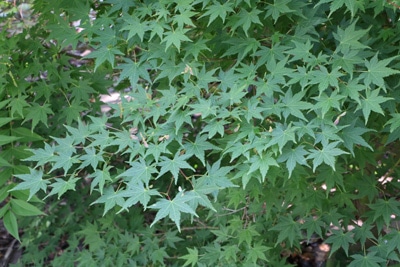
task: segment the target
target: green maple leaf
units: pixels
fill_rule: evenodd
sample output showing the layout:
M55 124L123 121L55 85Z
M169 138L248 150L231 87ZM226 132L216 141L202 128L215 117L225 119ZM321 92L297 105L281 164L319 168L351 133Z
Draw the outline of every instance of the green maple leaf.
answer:
M343 73L339 72L339 68L335 69L333 69L330 73L325 66L320 65L318 70L315 70L311 72L313 78L311 78L310 82L314 84L318 84L318 87L320 94L330 86L337 89L339 88L339 84L338 82L340 77L344 75Z
M46 104L40 105L36 103L32 103L32 105L29 109L29 111L26 116L24 121L22 122L24 123L27 121L32 119L32 124L31 129L33 130L38 123L38 122L42 122L46 127L48 127L47 123L49 115L53 115L54 113L50 108L50 104Z
M287 148L283 150L282 154L277 160L278 162L282 162L286 161L286 167L288 168L289 174L289 179L291 176L293 171L297 164L303 165L305 166L309 166L306 161L306 160L305 156L309 154L309 152L304 149L304 146L300 145L293 149L294 148Z
M282 154L282 150L285 145L290 141L291 141L296 144L296 139L295 134L298 128L299 127L286 126L282 124L278 123L277 123L275 128L274 128L270 134L272 138L271 139L264 148L265 149L275 144L278 144L280 154L281 152Z
M262 245L263 242L261 241L252 246L253 247L249 246L249 250L247 259L245 260L248 262L250 262L255 265L259 260L268 261L268 260L266 257L265 252L271 249L272 248Z
M264 181L268 172L270 166L275 166L279 167L278 163L276 161L272 156L272 152L269 152L263 155L256 155L252 156L248 162L251 163L250 167L247 173L248 174L252 173L258 170L259 170L262 176L263 181Z
M121 31L129 31L128 36L126 40L130 40L133 36L137 35L140 39L142 43L145 32L150 28L138 18L134 16L124 16L125 26L121 28Z
M381 114L384 115L384 112L381 107L380 104L393 99L393 98L386 97L379 95L380 91L379 89L374 89L376 90L366 90L366 94L365 98L361 100L361 105L357 106L357 110L362 109L363 114L365 119L365 124L367 124L371 111L373 111Z
M313 105L310 103L303 101L301 101L305 95L305 91L300 92L294 95L292 95L292 91L289 89L282 100L283 105L282 108L282 112L285 119L285 120L290 116L288 115L292 115L305 121L307 121L307 120L304 116L302 110L312 109Z
M58 199L66 192L69 190L73 190L75 191L76 182L80 180L80 178L72 178L72 177L67 181L59 178L55 178L56 182L51 184L52 189L49 194L44 198L46 198L52 195L57 194L58 194Z
M373 226L368 224L369 223L364 222L361 226L357 226L353 229L355 242L356 241L360 241L362 246L364 246L367 239L376 241L376 239L374 235L371 230L372 228L373 230Z
M349 232L344 233L343 230L338 230L332 229L332 235L328 237L324 242L332 244L330 253L331 255L340 248L342 248L345 252L347 256L349 247L350 244L354 244L355 242L353 238L353 233L349 231Z
M322 231L322 229L325 229L326 225L324 222L317 218L316 218L309 217L305 219L304 224L301 225L301 228L305 230L306 230L306 236L308 241L311 239L314 234L316 234L320 237L322 237L323 236Z
M324 118L325 114L329 112L332 108L334 108L340 111L342 103L340 101L346 97L342 95L338 95L338 90L334 90L330 96L329 96L325 93L324 92L317 97L313 97L317 102L314 106L314 110L319 109L321 109L322 118Z
M68 153L60 153L57 155L55 155L53 159L54 163L54 164L51 170L49 171L51 172L59 168L62 168L64 171L64 175L66 175L68 171L72 166L72 165L76 163L80 163L80 161L77 154L73 156Z
M161 43L166 43L165 50L166 51L172 45L174 45L180 52L180 47L182 42L187 41L187 42L191 42L191 40L184 34L190 29L176 29L176 30L164 33L164 34L165 35Z
M197 135L195 141L186 143L184 146L186 150L186 155L189 156L193 156L193 155L199 159L203 164L204 166L206 165L205 160L205 151L207 150L211 150L216 151L221 149L207 141L207 136L205 135Z
M166 173L166 172L170 172L175 180L175 184L177 183L178 179L178 174L181 168L182 169L189 169L193 171L195 171L196 170L185 161L189 158L189 156L184 154L182 155L181 156L179 152L177 152L174 157L173 159L168 158L164 156L161 156L162 161L157 164L162 167L158 176L159 177Z
M351 256L354 260L347 266L352 267L378 267L382 266L383 262L384 263L388 261L384 258L377 256L375 256L376 252L370 252L366 255L362 255L358 254L352 255Z
M298 240L302 235L300 230L299 223L293 219L290 215L286 216L282 216L279 218L279 222L273 227L268 230L271 231L277 231L279 232L278 237L276 244L281 244L283 241L288 240L291 248L294 244L294 242Z
M293 56L290 61L303 60L306 62L310 61L313 57L314 57L310 51L313 47L313 46L310 41L311 40L307 40L306 43L302 43L292 40L294 41L292 41L295 46L296 47L292 49L285 52Z
M72 137L74 140L73 144L77 145L78 144L85 144L86 140L92 133L89 129L89 126L85 124L79 119L78 120L78 128L73 127L66 125L63 126L71 133Z
M124 177L124 181L131 185L145 183L147 187L152 176L152 174L157 173L157 169L153 166L146 163L146 162L143 158L139 158L139 160L130 163L131 167L122 173L117 176L117 178Z
M42 179L43 175L43 171L41 170L36 170L29 168L30 174L24 174L14 175L18 178L23 180L23 182L18 183L14 188L9 191L11 191L28 189L30 193L29 194L28 201L32 198L34 194L38 192L41 188L44 192L46 192L47 186L50 182Z
M163 218L167 216L175 223L177 227L179 232L181 231L180 226L181 213L188 213L197 217L197 215L193 209L186 203L194 198L196 196L189 196L182 192L178 192L174 199L170 200L165 199L161 199L149 207L154 209L158 209L158 211L154 219L154 220L150 226L151 227L157 222Z
M139 202L143 205L144 209L147 209L147 206L150 201L152 195L153 196L161 196L159 192L157 190L151 189L148 188L143 186L143 183L132 184L128 183L128 186L126 190L119 191L116 195L116 197L122 197L127 198L121 209L118 213L122 212L123 210L127 210L132 206Z
M366 66L368 70L361 74L360 77L364 79L364 83L367 87L368 86L372 83L376 84L377 86L385 88L384 81L383 77L384 78L393 74L397 74L400 73L400 71L391 68L385 67L398 56L389 58L382 60L378 60L378 53L376 53L374 57L369 61L365 60L365 66Z
M294 12L294 10L290 9L288 6L288 4L292 1L290 0L274 0L274 3L267 6L267 14L266 12L265 18L271 15L274 20L274 23L276 23L278 19L281 15L282 14Z
M90 103L90 96L91 98L92 94L96 94L97 92L90 84L90 80L83 79L78 81L78 84L74 83L74 85L70 90L72 91L71 96L71 98L73 98L77 101L82 101L85 103Z
M78 121L81 117L81 112L85 111L86 109L81 103L81 102L76 99L74 99L70 104L70 105L63 109L61 113L64 118L65 116L65 122L67 125L71 125L73 121Z
M385 126L390 125L390 130L391 134L392 132L400 127L400 113L395 113L390 115L393 117L385 123Z
M384 199L378 199L375 203L367 205L374 211L373 215L374 213L373 221L375 221L379 218L382 217L386 225L390 225L391 216L393 215L400 216L400 203L394 198L390 198L386 200Z
M188 26L195 27L196 27L191 18L198 14L199 13L188 10L184 10L184 11L180 13L175 15L173 19L173 25L176 24L179 26L177 27L181 29Z
M325 144L322 149L312 149L309 151L310 153L307 159L313 159L313 171L315 172L316 168L324 162L325 163L330 166L334 170L335 170L335 166L336 158L334 157L344 154L348 154L348 153L336 147L341 142L337 141L336 141L328 144Z
M250 12L245 9L241 9L239 13L238 15L237 13L238 18L239 18L234 25L233 25L231 30L234 31L236 28L241 27L245 33L246 37L248 37L248 29L249 31L251 25L253 24L257 24L262 25L262 24L258 16L263 11L253 8Z
M207 26L209 26L215 19L219 17L221 18L223 23L225 22L225 17L226 19L227 14L235 12L234 11L233 7L232 9L233 3L231 2L226 2L222 4L218 2L214 2L213 5L208 6L206 9L207 10L204 14L199 17L201 18L207 16L209 16L209 20Z
M123 196L117 194L114 190L113 186L109 186L104 190L104 194L102 196L92 203L89 205L93 205L99 203L104 203L105 207L104 208L103 216L112 208L117 205L121 207L124 205L125 201L123 197Z
M340 136L341 136L343 140L343 144L351 153L354 157L354 151L353 149L354 145L360 145L369 148L373 152L373 148L361 137L364 133L372 131L372 130L364 128L359 127L355 127L355 120L351 125L343 129Z
M181 259L186 260L183 266L184 267L189 265L193 266L192 267L196 265L198 261L198 251L196 247L194 247L194 249L187 248L189 254L182 256L178 258Z
M42 166L49 162L53 161L55 154L55 146L53 145L51 146L47 143L45 143L45 146L43 150L42 148L36 149L28 149L29 152L30 150L33 154L33 155L23 160L26 161L37 161L36 167L38 166Z
M103 151L97 151L92 147L85 147L84 150L86 154L81 155L79 158L80 161L82 161L82 163L79 168L83 168L90 165L91 167L92 165L93 170L96 170L97 166L99 162L104 162L103 156Z
M94 178L91 183L90 190L91 194L92 193L94 188L98 185L99 191L102 196L103 194L103 189L106 181L112 181L109 171L112 167L113 166L104 166L104 167L102 170L96 169L94 173L92 173L87 177L90 178Z
M95 66L94 71L96 71L99 66L103 63L107 61L111 64L112 68L114 66L115 58L116 55L125 55L119 49L112 47L104 46L100 46L100 48L92 52L86 56L84 57L87 58L95 58ZM112 37L114 39L115 37L115 33Z
M203 119L209 116L209 115L213 115L215 116L217 112L217 108L214 104L213 106L213 101L209 101L212 99L204 100L206 99L199 99L199 103L190 104L189 106L193 109L188 113L191 115L196 114L200 114L202 119Z
M219 120L213 119L211 122L204 127L201 133L208 132L208 138L211 138L218 133L223 137L224 135L225 130L224 125L228 124L228 122L222 119L223 120Z
M363 30L355 30L356 21L354 23L350 25L344 30L339 27L336 33L334 31L333 34L334 38L339 42L339 44L337 48L338 51L342 51L343 53L347 53L349 50L354 49L364 49L369 47L365 45L358 40L367 34L370 28ZM331 13L335 10L331 11Z
M147 69L151 68L149 64L150 63L147 63L135 62L130 59L126 58L124 58L125 63L119 65L115 68L123 70L122 71L119 78L117 82L121 82L123 79L128 78L132 87L136 88L140 78L141 78L150 83L151 83L151 79L149 75L149 73Z
M15 113L19 113L17 114L22 118L24 118L24 108L30 106L30 105L25 99L29 96L19 96L17 97L13 97L9 104L8 105L11 109L11 116L14 117Z
M245 242L250 246L253 240L253 237L257 236L261 236L260 235L256 229L256 225L253 224L253 225L248 226L248 227L241 230L238 235L238 246L243 242Z

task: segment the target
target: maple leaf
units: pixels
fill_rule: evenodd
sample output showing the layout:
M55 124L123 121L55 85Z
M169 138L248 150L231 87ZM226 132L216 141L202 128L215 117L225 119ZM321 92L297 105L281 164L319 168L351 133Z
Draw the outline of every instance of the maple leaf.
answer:
M195 171L196 170L185 161L189 158L189 156L184 154L182 155L178 152L177 152L174 157L173 159L168 158L164 156L161 156L162 161L157 164L162 167L161 168L161 169L158 176L159 177L166 173L166 172L170 172L175 180L175 184L177 184L178 178L178 174L181 168L182 169L189 169L193 171Z
M125 202L124 198L120 195L118 195L118 192L115 192L113 186L109 186L104 190L104 194L92 203L89 205L93 205L99 203L104 203L104 209L103 216L112 208L117 205L121 207L123 206Z
M41 170L36 170L29 168L30 173L28 174L23 174L15 175L15 176L23 181L18 184L13 188L8 191L22 190L29 189L29 194L28 201L32 198L34 194L38 192L40 189L46 192L47 186L50 182L42 179L43 175L43 171Z
M132 206L139 202L143 205L143 206L146 211L148 203L150 202L151 196L161 196L159 192L156 190L147 188L149 187L143 187L143 183L131 184L133 183L128 183L128 186L126 190L122 190L118 192L117 191L116 197L127 197L126 201L123 204L120 211L118 213L122 212L123 210L127 210Z
M379 267L383 264L387 262L387 260L381 257L374 255L377 253L375 252L370 252L366 255L362 255L358 254L352 255L351 256L354 260L350 262L349 267Z
M309 152L304 149L304 146L300 145L293 149L294 148L285 148L282 153L281 155L277 160L278 162L282 162L286 161L286 167L288 168L289 174L289 179L291 176L293 171L297 164L303 165L305 166L309 166L306 161L306 160L305 156L309 154Z
M186 260L183 266L184 267L190 265L193 267L197 264L198 260L198 251L196 247L194 247L194 249L187 248L189 254L182 256L178 258L181 259Z
M278 223L273 227L268 230L271 231L279 231L278 238L276 242L276 244L281 244L284 240L288 240L291 248L294 244L295 240L297 240L302 236L300 230L299 223L294 220L293 219L290 215L287 216L281 216L279 219L279 223Z
M331 229L332 233L332 235L328 237L324 242L332 244L330 253L331 255L340 248L342 248L345 252L347 256L349 247L350 244L354 244L355 242L353 238L353 233L349 231L350 232L343 232L343 230L339 230Z
M344 154L348 154L348 153L336 147L341 142L337 141L336 141L328 144L325 144L322 149L313 149L309 150L310 153L307 159L313 159L313 171L315 172L316 168L324 162L325 163L330 166L334 171L335 169L335 164L336 158L334 157Z
M66 192L69 190L75 190L76 182L81 179L79 178L72 178L72 177L67 181L59 178L55 178L56 182L51 184L50 187L52 187L52 189L49 194L44 198L46 198L52 195L57 194L58 194L58 199Z
M97 166L99 162L104 162L103 156L103 151L97 151L92 147L85 147L84 150L86 154L81 155L79 158L80 162L81 160L82 162L79 168L83 168L89 165L94 169L92 170L96 170Z
M42 148L36 149L28 149L29 152L30 150L33 154L33 155L23 160L26 161L37 161L36 167L39 166L41 166L49 162L53 161L55 154L55 146L53 145L51 146L47 143L45 143L45 146L43 150Z
M364 49L369 47L363 44L358 40L367 34L371 27L367 29L363 30L355 30L355 28L356 22L354 22L350 25L344 30L339 27L338 28L337 32L333 32L334 37L339 43L337 50L346 53L351 49ZM335 2L339 2L344 0L339 0L341 1L333 1ZM331 14L333 11L335 10L331 10Z
M100 48L92 52L86 56L84 57L87 58L95 58L95 66L94 70L96 71L99 66L103 63L107 61L112 65L110 66L114 66L115 58L116 55L124 55L119 49L112 47L104 46L100 46ZM115 36L114 34L113 37Z
M286 120L290 115L292 115L305 121L307 121L307 120L304 116L302 110L312 109L313 105L310 103L303 101L301 101L305 95L305 91L300 92L294 95L293 95L291 90L289 89L282 100L283 105L282 110L283 115Z
M379 218L382 217L386 225L390 225L391 216L393 215L400 216L400 203L394 198L390 198L386 200L384 199L378 199L375 203L367 205L374 211L373 215L374 213L373 221L375 221Z
M247 174L249 174L259 170L262 176L262 181L264 181L268 172L270 166L275 166L279 167L278 163L276 161L272 156L272 152L269 152L265 154L256 155L252 156L248 162L251 163L250 167Z
M94 178L91 183L90 190L91 194L93 190L98 184L99 191L102 196L103 194L103 189L106 181L112 181L109 171L112 167L113 166L106 166L106 164L102 170L96 169L94 173L92 173L87 177L90 178Z
M211 5L206 8L207 10L204 14L199 17L201 18L207 16L209 16L209 20L207 26L208 26L218 17L222 18L222 22L225 22L225 17L226 19L227 14L235 12L234 11L233 7L232 9L233 3L231 2L226 2L222 4L218 2L214 2L213 5Z
M207 136L205 135L197 135L195 141L186 143L184 146L186 150L186 154L188 157L193 155L199 159L203 164L204 166L206 165L205 160L205 151L207 150L211 150L211 149L215 151L221 150L220 148L214 145L207 141Z
M365 98L361 100L361 105L358 105L357 110L362 109L363 114L365 119L365 124L367 124L371 111L373 111L381 114L384 115L384 112L381 107L380 104L393 99L393 98L386 97L379 95L380 90L378 89L374 89L376 90L366 90L366 94Z
M354 145L360 145L369 148L373 152L373 148L361 137L364 133L372 131L373 130L369 129L358 127L355 126L356 121L354 121L351 125L347 127L342 130L340 136L343 140L343 144L351 153L354 157L354 148L353 150Z
M29 113L26 116L24 121L22 122L24 123L29 120L33 120L32 121L31 129L33 130L38 123L38 122L42 122L46 127L48 127L47 123L49 115L53 115L54 113L50 108L50 104L45 103L47 104L40 105L37 103L32 103L32 105L29 109Z
M162 43L166 43L165 50L166 51L172 45L174 45L180 52L180 47L182 42L186 41L191 42L191 40L184 34L190 29L176 29L176 30L164 33L165 36L161 42Z
M196 197L194 196L188 196L182 191L177 194L173 200L162 199L158 200L158 201L149 207L153 209L158 209L158 211L154 219L154 220L150 226L151 227L157 222L163 218L167 216L173 221L174 221L177 227L179 232L181 231L180 227L181 213L188 213L197 217L198 217L197 213L186 203Z
M143 158L139 158L139 160L130 163L131 167L122 173L117 176L117 178L124 177L126 182L131 185L141 184L142 182L146 184L147 187L152 176L152 174L156 173L157 169L153 166L148 164Z
M369 61L365 60L365 66L366 66L368 70L360 75L360 78L364 78L364 83L367 87L368 86L372 83L373 83L380 87L385 87L384 82L384 78L391 75L400 73L400 71L395 69L393 69L386 67L393 59L397 58L397 56L395 57L387 58L383 60L378 60L378 53L376 53L374 57Z
M132 87L136 88L140 78L141 78L150 83L151 83L151 79L149 73L147 69L150 69L152 67L147 63L135 62L130 59L124 59L125 63L119 65L115 68L123 70L122 71L119 78L117 82L120 83L123 79L128 78Z

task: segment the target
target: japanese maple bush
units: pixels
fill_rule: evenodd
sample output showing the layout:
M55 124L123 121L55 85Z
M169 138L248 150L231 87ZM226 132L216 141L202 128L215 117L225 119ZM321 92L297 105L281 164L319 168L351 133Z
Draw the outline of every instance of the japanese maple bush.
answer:
M49 90L40 94L26 84L23 94L2 94L9 114L2 127L7 130L15 116L23 123L31 121L31 130L43 138L26 150L25 167L14 175L5 192L11 204L7 209L9 229L16 235L15 192L25 192L24 205L33 205L28 201L44 199L46 216L39 216L35 225L31 223L22 239L27 251L21 263L52 261L60 265L94 266L112 264L122 266L277 266L290 265L283 256L299 247L301 243L320 238L330 245L330 257L340 252L348 257L344 262L350 266L384 266L398 262L400 204L397 199L400 187L399 180L400 94L400 11L397 3L384 0L345 1L341 0L308 1L304 0L230 1L150 1L56 1L36 0L33 6L38 22L35 27L38 37L20 49L27 54L33 49L56 55L45 59L41 70L55 75L35 82ZM75 225L55 232L65 244L65 250L54 259L33 245L44 241L35 231L45 232L65 224L62 215ZM99 93L106 90L122 94L119 102L107 104L111 109L101 113L97 100ZM68 62L69 51L84 43L91 51L79 66ZM34 60L26 66L21 57L17 71L39 72ZM68 100L68 110L60 108L55 99L61 95ZM5 144L19 145L11 130L5 137ZM13 80L7 79L2 86L12 85ZM65 124L60 131L55 119ZM6 62L0 68L11 68L11 63ZM55 251L61 241L50 246ZM52 227L38 226L45 221Z

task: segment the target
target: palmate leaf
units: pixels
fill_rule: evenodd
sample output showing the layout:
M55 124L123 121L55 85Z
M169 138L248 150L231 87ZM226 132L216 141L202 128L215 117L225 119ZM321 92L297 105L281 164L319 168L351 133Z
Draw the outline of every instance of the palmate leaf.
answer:
M279 244L286 240L290 241L289 242L290 247L292 247L293 246L295 241L296 241L301 237L302 237L299 225L299 223L294 220L293 219L290 215L286 216L281 216L279 219L279 223L278 223L273 227L268 230L273 231L279 231L278 238L275 244Z
M107 61L112 65L110 66L114 66L115 58L116 55L124 55L119 49L111 47L105 46L100 46L100 48L90 53L89 55L85 56L85 58L95 58L95 66L94 70L96 71L97 68L103 63Z
M47 128L47 123L49 115L53 115L54 114L52 110L50 108L50 104L46 104L40 105L36 103L32 103L32 105L29 109L29 113L26 116L24 121L22 122L24 123L27 121L32 120L32 124L31 128L34 129L36 125L40 122L42 122Z
M117 194L114 190L113 186L109 186L104 190L104 194L102 196L92 203L89 205L92 205L100 203L104 203L104 209L103 216L112 208L117 205L121 207L124 205L125 201L123 197L123 196Z
M332 244L330 253L331 255L340 248L342 248L345 252L347 256L349 247L350 244L354 244L355 242L353 238L353 233L351 232L343 232L343 230L339 230L331 229L331 230L333 234L326 239L325 242L328 243Z
M37 193L40 189L46 192L47 186L50 182L48 180L44 180L42 179L43 175L43 171L41 170L36 170L29 168L30 174L24 174L14 175L18 178L23 180L23 182L21 182L16 186L12 189L9 191L22 190L28 189L30 193L29 194L28 201L33 197L35 193Z
M291 176L293 171L297 164L308 166L305 156L309 154L309 152L304 149L304 146L300 145L293 149L294 148L285 148L282 153L282 155L276 160L279 162L285 162L286 160L286 166L289 172L289 179Z
M382 114L383 115L385 114L380 105L381 104L389 100L392 100L393 98L386 97L379 95L380 91L379 89L374 89L376 90L366 90L366 94L365 98L361 100L361 105L358 106L357 110L361 109L363 113L365 120L365 124L367 124L371 111Z
M197 264L198 260L198 251L196 247L194 247L194 249L187 248L189 254L182 256L178 258L181 259L186 260L183 266L184 267L190 265L193 267Z
M357 127L355 125L355 120L351 125L343 129L340 136L342 137L344 146L350 151L353 156L354 156L354 146L356 145L360 145L369 148L373 152L373 148L364 140L362 136L364 133L372 131L373 130L365 128Z
M186 41L187 42L191 42L191 40L184 34L190 29L178 29L180 28L176 29L176 30L163 33L165 34L165 35L161 43L166 43L165 47L165 51L167 51L168 48L173 45L180 51L181 43Z
M220 148L214 145L207 141L207 136L203 134L204 135L197 135L196 139L194 142L190 142L185 144L186 154L188 156L194 156L196 157L202 162L204 166L206 165L205 160L205 151L207 150L211 150L216 151L221 150Z
M379 218L382 217L386 225L390 225L391 215L400 216L400 203L394 198L390 198L386 200L382 199L378 199L375 203L367 205L374 211L373 215L374 213L373 221L375 221Z
M292 90L288 90L285 95L282 99L282 112L285 119L286 119L291 115L292 115L305 121L307 121L302 111L303 110L312 109L313 105L310 103L303 101L302 100L305 95L305 91L300 92L294 95L292 94Z
M378 53L376 53L374 57L369 61L365 60L365 66L367 67L368 71L365 72L360 75L361 78L364 78L364 84L368 86L372 83L380 87L381 87L385 88L384 81L383 77L384 78L391 75L400 73L400 71L390 68L386 66L398 56L394 57L393 57L382 60L378 60Z
M182 191L177 194L173 200L162 199L158 200L158 201L149 207L153 209L159 209L150 227L163 218L167 216L173 221L174 221L177 227L179 232L181 231L180 226L181 217L181 213L188 213L198 217L195 211L186 203L197 196L193 196L187 195Z
M66 192L69 190L73 190L75 191L76 182L81 179L72 177L67 181L59 178L55 178L56 182L51 184L52 189L50 193L44 198L46 198L52 195L56 194L58 195L58 199Z
M186 160L190 157L189 156L185 154L181 155L178 151L173 158L173 159L168 158L164 156L161 157L162 161L157 164L162 167L161 168L161 169L158 176L159 177L168 172L170 172L175 180L175 184L177 183L178 179L178 174L181 168L182 169L189 169L193 171L195 171L193 167L188 164Z
M279 167L278 163L276 161L272 156L272 152L268 152L268 153L261 155L256 155L252 156L248 162L251 163L250 167L247 174L249 174L259 170L262 176L262 181L264 181L269 170L270 166L275 166Z
M157 190L153 189L149 189L148 187L144 187L143 183L139 183L135 184L129 183L127 189L125 190L119 191L116 195L116 197L127 197L127 198L121 209L118 213L122 212L123 210L127 210L132 206L139 202L140 202L143 206L146 211L148 203L150 202L151 196L161 196L159 192Z
M348 152L346 152L336 147L341 142L337 141L327 144L325 144L322 149L312 149L309 151L310 153L307 159L313 159L313 171L315 172L316 168L323 163L325 163L330 166L334 171L335 169L336 156L338 156L344 154L348 154Z
M137 161L135 161L130 163L131 167L122 173L117 176L117 178L124 177L124 181L131 185L134 185L144 183L145 183L147 187L152 176L155 173L157 173L157 169L152 165L150 165L142 158L141 158ZM176 176L179 169L179 165L176 171ZM181 162L176 163L179 164L183 162ZM174 166L170 167L173 168ZM168 170L164 171L167 172Z
M366 255L364 255L356 254L351 256L354 260L347 266L352 267L379 267L383 265L381 264L386 262L387 261L383 258L378 256L375 256L376 252L370 252Z
M90 190L91 194L96 186L98 186L100 194L103 195L103 189L106 181L112 181L109 171L112 167L113 166L106 166L106 164L102 170L96 169L94 173L92 173L87 177L90 178L94 178L91 183Z
M232 13L234 12L233 5L233 3L228 1L222 4L216 1L211 5L206 8L207 11L204 14L200 16L200 18L204 17L209 16L209 20L207 26L208 26L218 17L222 18L222 22L225 22L225 17L226 19L227 14Z
M117 82L119 83L120 82L126 78L128 78L132 87L136 88L139 81L139 79L143 79L148 82L151 83L151 79L149 75L148 69L152 68L151 67L148 63L145 63L135 62L130 59L124 59L125 63L121 64L116 67L117 69L121 69L122 71Z
M354 23L350 25L345 29L344 30L339 27L336 33L334 31L333 35L335 39L339 42L337 49L339 51L343 51L341 52L346 53L351 49L364 49L369 47L363 44L359 41L363 36L367 34L370 28L363 30L355 30L356 21ZM333 2L337 2L339 1L335 1ZM331 12L332 14L332 9Z

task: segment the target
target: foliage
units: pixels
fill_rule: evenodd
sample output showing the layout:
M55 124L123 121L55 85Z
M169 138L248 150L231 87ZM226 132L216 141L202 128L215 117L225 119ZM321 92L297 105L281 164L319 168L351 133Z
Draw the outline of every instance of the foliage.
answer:
M20 264L96 266L101 265L138 266L284 266L283 251L300 249L300 243L319 237L331 245L331 254L343 252L350 266L384 266L398 262L399 230L398 178L400 125L398 108L400 83L399 40L399 5L382 0L345 1L339 0L309 1L202 1L192 0L170 1L57 1L37 0L32 3L37 22L17 35L2 31L0 46L0 67L5 75L0 78L1 134L2 199L6 201L0 212L8 231L18 238L17 218L36 215L34 222L19 219L25 233L21 239L26 252ZM98 95L108 90L122 93L120 102L109 104L111 110L102 112ZM86 45L92 52L77 61L73 52ZM41 200L46 217L33 206ZM73 26L78 20L79 28Z

